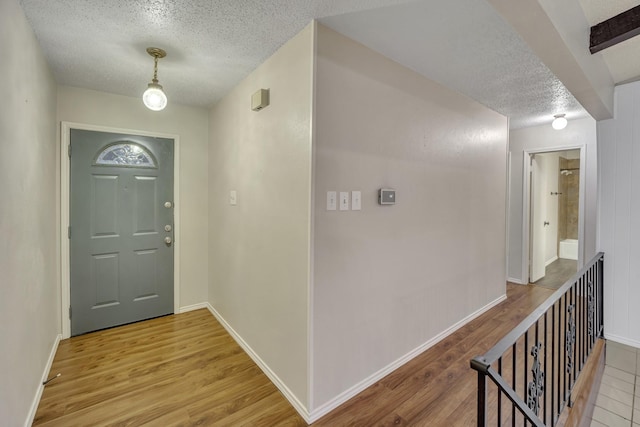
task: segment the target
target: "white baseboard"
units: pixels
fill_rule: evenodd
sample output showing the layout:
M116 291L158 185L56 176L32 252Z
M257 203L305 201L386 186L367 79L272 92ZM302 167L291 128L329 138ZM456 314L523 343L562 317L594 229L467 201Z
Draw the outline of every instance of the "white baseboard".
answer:
M546 260L545 267L550 265L552 263L558 260L558 256L554 256L554 257L547 261Z
M638 341L611 334L609 334L605 333L605 338L608 340L615 341L615 342L623 344L640 349L640 341Z
M25 423L25 427L30 427L33 423L40 401L44 388L43 383L47 380L59 343L62 338L62 334L58 334L54 342L47 362L45 366L44 371L34 398L29 412L28 417Z
M370 376L332 399L311 412L307 422L312 423L363 391L393 371L397 369L447 337L471 321L505 300L507 296L503 295L492 302L491 302L458 322L426 342Z
M297 398L291 391L247 343L243 339L209 303L204 303L208 309L234 339L261 369L274 384L282 393L307 423L311 423L310 416L307 409Z
M199 303L181 307L179 309L179 313L185 313L187 312L205 308L209 309L210 305L206 302L202 303Z
M528 285L528 282L524 283L521 279L517 279L509 277L508 276L507 281L510 282L521 285Z

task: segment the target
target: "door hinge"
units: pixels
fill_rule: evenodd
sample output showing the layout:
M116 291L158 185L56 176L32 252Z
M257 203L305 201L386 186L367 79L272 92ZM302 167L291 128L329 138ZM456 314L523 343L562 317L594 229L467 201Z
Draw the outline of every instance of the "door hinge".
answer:
M73 318L72 317L72 309L70 305L69 307L69 319Z
M71 237L71 228L72 227L68 226L68 239L72 238Z
M72 147L70 143L68 146L68 157L71 158L72 152Z

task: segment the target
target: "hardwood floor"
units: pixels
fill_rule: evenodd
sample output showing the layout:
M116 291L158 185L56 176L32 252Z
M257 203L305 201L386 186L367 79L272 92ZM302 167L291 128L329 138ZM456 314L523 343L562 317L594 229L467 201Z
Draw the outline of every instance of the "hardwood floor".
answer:
M63 374L45 388L33 425L56 426L147 425L170 426L237 426L298 426L307 424L207 310L198 311L160 318L73 338L60 343L51 372ZM507 284L508 299L367 389L315 423L314 426L373 426L396 425L433 426L474 426L476 414L476 372L469 368L470 359L485 352L551 294L552 290L540 287Z
M476 397L477 373L469 367L471 358L483 354L547 298L554 291L542 287L507 284L507 300L463 327L433 347L378 382L315 423L314 426L444 426L473 426L476 422Z
M206 309L155 319L76 337L61 342L53 363L51 373L62 373L61 377L51 382L45 389L33 425L54 426L151 425L164 426L273 425L306 426L304 421L270 381Z

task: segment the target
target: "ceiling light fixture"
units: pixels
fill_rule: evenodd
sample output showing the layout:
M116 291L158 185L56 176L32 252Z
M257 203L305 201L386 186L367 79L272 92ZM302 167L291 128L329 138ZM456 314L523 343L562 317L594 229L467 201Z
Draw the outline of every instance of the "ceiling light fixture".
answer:
M163 49L150 47L146 49L148 54L154 58L154 75L152 81L148 86L143 95L143 101L146 107L154 111L159 111L164 109L167 104L167 98L162 87L158 82L157 75L158 59L166 57L166 53Z
M552 124L553 129L557 130L561 130L563 129L567 126L568 122L566 118L565 119L565 114L557 114L559 115L555 115Z

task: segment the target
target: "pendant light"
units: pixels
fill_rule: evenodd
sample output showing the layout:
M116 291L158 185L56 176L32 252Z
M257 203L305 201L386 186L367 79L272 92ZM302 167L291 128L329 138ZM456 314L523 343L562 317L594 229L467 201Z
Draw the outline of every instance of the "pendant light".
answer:
M559 115L555 115L552 124L553 129L557 130L561 130L565 128L566 127L568 122L566 118L565 119L565 114L557 114Z
M158 82L157 75L158 59L166 57L166 53L163 49L152 47L146 49L148 54L154 58L154 75L152 81L148 86L143 95L143 101L146 107L154 111L159 111L164 109L167 104L167 98L162 87Z

